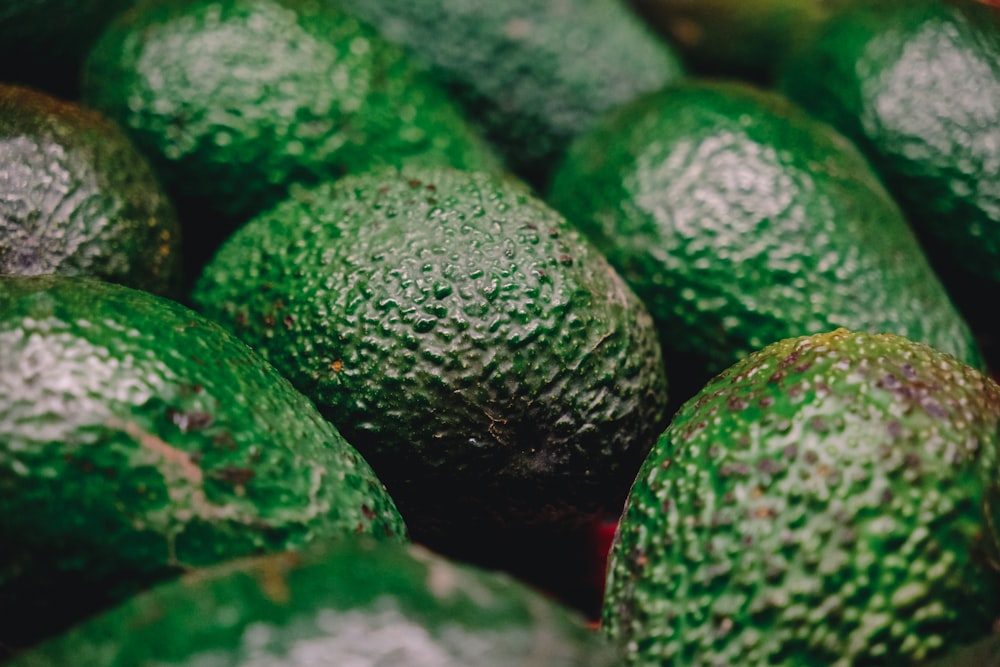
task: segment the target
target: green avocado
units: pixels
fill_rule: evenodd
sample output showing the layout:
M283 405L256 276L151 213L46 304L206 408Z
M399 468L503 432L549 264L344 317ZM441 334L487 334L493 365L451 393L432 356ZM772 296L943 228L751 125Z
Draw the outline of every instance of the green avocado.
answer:
M172 204L148 162L119 127L104 116L77 103L66 101L33 89L0 83L0 274L58 274L89 276L168 296L176 296L181 285L180 225Z
M699 80L662 89L615 110L573 144L557 170L547 200L590 237L649 307L658 325L675 399L685 400L713 376L747 354L776 340L843 327L870 332L892 332L932 345L978 367L983 356L968 324L956 309L899 208L856 147L826 124L817 121L779 95L742 82Z
M342 0L346 7L378 28L385 37L407 48L454 97L485 136L496 146L514 171L537 188L543 190L555 162L570 141L609 108L684 77L684 68L674 49L652 30L620 0L504 0L492 3L475 0L409 0Z
M467 122L457 104L413 66L401 49L379 38L375 31L327 0L142 0L106 27L89 53L83 73L83 99L121 124L150 157L181 211L195 272L233 227L284 198L294 184L311 185L380 164L427 164L500 171L500 160Z
M0 554L0 598L7 613L0 629L0 646L24 647L144 588L188 569L240 556L298 548L327 537L361 532L385 539L405 540L405 527L392 500L367 463L297 390L240 340L188 308L146 292L91 279L56 276L0 276Z
M814 39L791 54L781 69L778 86L812 113L852 138L864 151L921 236L933 264L972 325L1000 343L1000 332L991 309L982 305L1000 295L1000 49L1000 20L996 8L980 2L956 0L888 0L877 2L858 2L833 16ZM1000 362L1000 350L987 349L989 356Z
M9 662L10 667L240 667L271 665L290 667L346 666L359 667L609 667L620 664L608 643L570 611L508 576L459 564L417 546L347 538L299 552L249 558L197 571L140 595Z
M712 380L679 410L644 463L629 498L612 548L602 628L627 654L627 665L706 667L718 665L908 665L935 658L987 636L1000 613L1000 389L994 380L947 354L894 334L838 331L782 340L749 355ZM996 649L987 644L978 649L981 656Z
M245 339L303 391L371 463L397 503L414 539L448 554L501 568L511 563L496 561L517 539L510 535L523 526L564 527L594 513L617 515L639 463L665 424L666 381L656 333L647 310L602 256L578 232L519 181L459 170L410 168L355 175L299 193L238 229L206 267L193 292L195 306ZM545 560L530 541L516 546Z

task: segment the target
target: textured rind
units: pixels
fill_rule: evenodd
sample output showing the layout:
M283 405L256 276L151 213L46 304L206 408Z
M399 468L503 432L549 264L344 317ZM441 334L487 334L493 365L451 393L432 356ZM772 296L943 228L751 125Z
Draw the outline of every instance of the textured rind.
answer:
M852 137L866 153L916 226L928 237L927 249L951 267L987 279L993 291L1000 282L1000 105L1000 25L994 8L970 1L909 0L861 4L834 15L815 38L789 57L782 70L779 87L813 113Z
M622 3L615 0L511 0L484 3L476 0L419 0L402 3L385 0L344 0L345 6L377 27L386 38L402 45L428 66L432 74L462 105L471 119L502 153L514 171L541 189L564 146L607 110L638 95L682 78L685 70L676 53Z
M259 557L204 570L159 587L11 661L9 667L171 667L275 665L305 667L348 664L354 667L573 667L617 665L617 658L601 635L589 630L578 617L523 584L503 575L459 565L416 546L346 540L302 553Z
M178 197L199 199L202 206L240 221L283 198L291 184L323 181L375 164L425 163L487 169L498 168L499 162L449 98L416 71L398 48L380 39L375 32L331 3L314 0L143 0L107 26L88 56L83 74L83 95L87 103L116 119L151 157L167 184Z
M547 200L590 237L649 307L661 334L668 367L679 369L670 378L676 397L687 399L710 377L751 352L782 338L823 332L840 326L861 331L895 333L926 343L981 368L983 357L966 321L958 313L895 202L888 195L858 150L829 126L814 121L779 95L734 82L700 82L677 85L643 97L611 114L576 142L557 170Z
M600 254L561 217L519 184L485 175L446 169L409 169L350 177L299 194L236 231L206 268L192 295L197 308L234 330L286 374L368 459L387 485L415 536L439 524L491 525L495 516L515 524L569 511L617 511L643 455L665 424L666 383L656 334L647 311Z
M1000 385L950 356L897 336L836 332L780 341L731 366L682 407L643 465L632 491L612 549L602 628L627 651L630 665L852 665L905 664L937 655L987 634L1000 609L1000 541L996 522L1000 491Z
M24 645L185 568L213 563L231 557L300 547L325 537L358 531L392 539L405 539L405 527L390 497L367 463L275 369L227 331L181 305L135 290L83 278L0 277L0 541L0 596L11 613L0 629L0 639L6 647Z
M180 228L174 208L146 159L117 125L93 110L27 88L0 84L0 274L37 274L50 273L90 276L165 295L175 295L179 285L181 263Z

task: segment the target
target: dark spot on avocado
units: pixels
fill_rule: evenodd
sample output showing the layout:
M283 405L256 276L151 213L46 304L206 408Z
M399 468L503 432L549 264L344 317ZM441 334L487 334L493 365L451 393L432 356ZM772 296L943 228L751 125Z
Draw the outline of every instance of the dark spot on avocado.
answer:
M204 412L185 412L172 408L168 408L167 413L168 419L184 432L202 430L211 424L213 420L213 416Z
M244 486L254 478L256 474L254 470L247 468L232 466L227 466L223 468L211 471L209 476L235 486Z

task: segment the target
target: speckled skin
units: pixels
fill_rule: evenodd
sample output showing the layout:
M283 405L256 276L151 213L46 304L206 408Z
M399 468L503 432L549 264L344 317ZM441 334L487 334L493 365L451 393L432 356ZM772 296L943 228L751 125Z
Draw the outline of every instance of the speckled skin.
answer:
M255 666L312 667L344 665L355 667L606 667L619 664L606 642L571 613L526 586L502 575L456 564L419 547L349 540L300 553L260 557L200 571L146 593L11 662L9 667L129 667L246 667Z
M20 647L184 569L238 556L296 548L326 537L358 532L404 540L406 530L394 505L368 465L302 395L241 341L191 310L144 292L78 277L0 277L0 527L0 597L9 613L0 627L0 645Z
M968 326L956 310L899 209L856 148L828 126L817 122L776 94L738 83L699 81L662 90L615 111L576 143L555 175L548 201L591 237L652 311L662 337L674 399L687 399L715 374L749 353L782 338L826 331L840 326L863 331L896 333L932 345L978 367L984 362Z
M95 111L28 88L0 84L0 274L36 274L51 273L90 276L165 295L177 296L181 274L180 226L173 206L145 158L117 125Z
M455 104L413 69L400 51L332 3L315 0L143 0L106 28L88 57L83 74L84 100L119 121L150 156L177 197L199 197L210 210L241 221L284 197L291 183L314 183L374 164L412 162L488 169L498 163L483 141L468 127Z
M495 532L499 527L577 517L581 512L618 511L641 459L665 424L665 379L655 331L647 311L600 254L559 215L517 183L465 171L414 169L360 175L300 194L237 230L205 270L193 294L197 308L234 330L286 374L370 461L390 490L415 538L440 546L440 540L471 541L463 531Z
M383 35L417 55L499 149L516 173L543 190L553 165L570 141L609 108L683 77L685 69L673 49L618 0L504 0L498 3L475 0L412 0L403 3L390 0L342 0L347 7L379 28Z
M692 667L721 665L830 666L903 665L937 655L987 634L1000 612L1000 537L996 531L1000 493L1000 387L992 379L944 354L894 335L839 331L777 342L730 367L681 408L643 465L613 544L602 628L629 653L625 664Z
M997 294L1000 283L1000 103L1000 24L993 9L975 2L927 0L862 3L835 16L815 39L788 60L780 81L781 88L817 116L829 122L859 143L917 226L929 237L928 250L987 280L991 296Z

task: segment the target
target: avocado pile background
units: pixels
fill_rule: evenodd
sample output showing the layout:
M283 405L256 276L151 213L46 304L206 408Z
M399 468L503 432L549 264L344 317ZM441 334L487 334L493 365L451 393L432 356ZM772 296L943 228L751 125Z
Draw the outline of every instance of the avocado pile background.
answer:
M169 224L170 257L108 237L109 248L133 254L127 280L109 271L95 277L159 293L184 317L187 308L229 330L292 383L311 420L322 414L388 483L400 479L403 519L415 504L413 535L451 558L510 573L584 621L625 634L604 605L608 555L632 479L672 460L645 459L674 416L710 421L690 400L734 363L782 338L847 328L905 334L957 358L976 377L1000 378L1000 320L993 311L1000 294L1000 8L978 0L414 0L400 4L379 0L0 0L0 86L21 86L115 126L142 164L117 173L129 184L155 178L156 205L137 226L152 239ZM431 399L386 368L384 394L339 395L343 358L325 358L324 342L302 338L305 320L330 322L330 305L309 298L354 279L339 269L357 260L354 246L317 247L365 239L329 225L328 233L279 234L280 225L331 215L322 205L338 185L344 220L364 198L376 201L372 237L408 218L393 208L417 188L421 198L412 215L432 219L440 209L457 211L448 221L465 234L461 216L497 216L496 225L476 227L476 235L501 235L508 200L540 207L517 233L542 236L554 270L521 282L528 300L505 311L526 326L512 345L538 375L570 359L587 406L562 417L526 406L524 415L541 414L539 430L510 428L510 443L536 437L535 458L496 456L512 473L491 461L489 478L437 470L440 495L422 498L408 477L426 461L392 460L407 434L475 446L475 438L438 432L432 417L477 425L503 448L507 418L478 408L447 412L449 385ZM611 321L572 315L550 334L580 341L549 349L546 326L531 319L538 285L569 289L572 308L616 307ZM334 316L355 327L368 355L391 345L407 365L420 356L419 335L380 338L358 304L378 290L360 285ZM432 176L469 171L489 203L478 207L435 193ZM935 667L1000 666L1000 639ZM560 459L544 447L548 423L561 433L572 430L579 450ZM444 247L407 242L395 268L406 272ZM365 420L369 404L408 410L387 428ZM773 181L796 186L761 190L757 161L788 169ZM579 235L589 263L578 263L559 247ZM504 244L500 263L531 255L532 247ZM473 496L506 485L507 508ZM620 582L648 564L633 547L634 567L620 561ZM379 172L408 175L382 187L362 177ZM405 532L392 507L377 505L396 533ZM670 234L663 225L690 221L697 233ZM1000 522L987 491L977 511ZM11 239L0 237L0 260L15 254ZM995 615L1000 629L1000 609L976 609L977 622ZM581 289L565 276L597 272ZM920 646L937 660L953 647ZM63 624L95 611L68 609ZM509 374L497 374L496 386L508 393ZM461 521L439 520L450 504ZM177 575L158 564L155 581ZM0 121L0 132L32 124ZM0 162L0 183L16 181ZM602 410L620 399L630 410ZM376 202L391 190L389 211ZM463 364L461 344L449 359ZM273 290L282 273L295 278ZM498 299L515 299L516 284ZM606 324L608 336L587 336Z

